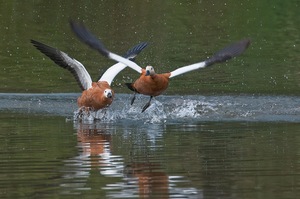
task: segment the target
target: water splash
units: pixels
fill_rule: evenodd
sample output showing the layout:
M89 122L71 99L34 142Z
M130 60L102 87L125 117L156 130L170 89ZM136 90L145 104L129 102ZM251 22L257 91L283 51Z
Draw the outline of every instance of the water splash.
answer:
M150 123L181 122L216 121L273 121L300 122L300 97L294 96L252 96L248 95L236 96L202 96L198 95L180 96L160 96L152 100L151 105L144 113L140 111L149 98L141 95L136 98L134 105L130 105L130 101L131 95L125 94L117 94L113 103L109 108L94 112L86 113L80 116L78 113L76 101L79 94L66 94L58 93L56 94L0 94L0 111L11 112L19 112L29 114L38 114L55 115L71 117L75 120L79 119L86 121L100 120L106 122L135 121L133 122Z
M109 122L123 119L128 120L143 120L145 124L146 123L159 123L164 122L167 118L167 114L164 109L164 107L162 103L154 99L150 107L143 113L141 113L141 108L137 106L132 106L123 102L119 102L119 105L112 106L108 108L99 110L97 111L88 111L90 112L80 111L79 109L74 112L74 120L80 120L87 121L100 120L105 122Z

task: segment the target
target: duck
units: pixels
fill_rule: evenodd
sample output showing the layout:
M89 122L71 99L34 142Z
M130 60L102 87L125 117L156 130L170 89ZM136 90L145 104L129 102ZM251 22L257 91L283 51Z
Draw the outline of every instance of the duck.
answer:
M144 69L134 62L114 53L109 51L100 40L95 37L82 23L77 23L73 21L70 21L71 28L77 37L83 42L95 50L96 50L102 55L110 59L124 64L141 74L137 80L132 83L127 83L126 85L130 90L134 91L134 95L131 101L131 106L134 102L136 93L150 96L149 101L143 106L142 111L143 112L150 106L152 98L160 95L168 88L170 79L183 74L196 70L208 67L213 65L217 63L223 63L229 60L242 54L249 46L251 42L250 38L246 38L234 43L229 45L222 49L218 51L209 58L203 61L177 68L176 70L170 72L159 74L156 73L153 66L149 65Z
M82 91L82 95L78 97L77 102L80 111L86 110L89 111L91 110L94 111L105 108L111 105L113 101L115 93L111 87L111 83L118 73L122 71L126 66L125 64L118 62L120 63L115 64L106 70L97 82L93 82L90 75L82 63L71 57L66 53L55 48L47 45L35 40L31 39L31 42L35 48L48 57L55 63L59 66L70 71L73 75ZM147 42L142 42L127 51L127 53L123 56L127 59L134 61L136 56L148 45Z

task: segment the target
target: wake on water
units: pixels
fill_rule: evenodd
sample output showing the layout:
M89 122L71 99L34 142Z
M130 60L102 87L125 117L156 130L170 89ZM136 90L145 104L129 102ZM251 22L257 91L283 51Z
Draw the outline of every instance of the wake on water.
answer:
M203 114L210 113L216 111L215 105L213 104L193 99L192 100L177 96L173 98L167 96L159 98L163 101L153 99L149 108L145 112L141 112L143 106L149 99L145 97L138 97L133 105L130 105L130 96L126 96L124 101L124 97L117 99L115 99L113 105L105 109L100 110L96 111L83 112L79 111L79 109L74 112L74 120L81 120L88 121L99 120L108 122L112 121L121 120L141 120L145 123L160 123L168 121L166 120L171 120L175 121L179 119L190 119L197 120L202 117Z
M143 113L141 113L143 105L147 102L148 98L141 96L136 99L135 104L130 105L130 95L121 95L121 97L117 98L112 106L106 109L101 110L82 115L83 117L79 118L76 110L74 114L74 119L93 120L98 119L106 122L121 120L140 120L146 123L163 123L167 121L176 122L189 121L193 122L198 121L283 121L296 122L300 121L300 98L292 96L207 96L161 96L156 99L152 100L151 106Z
M144 123L183 122L188 121L244 121L273 121L300 122L300 97L296 96L263 96L241 95L207 96L194 95L184 96L170 96L164 95L152 100L151 105L144 113L141 113L142 108L150 98L140 95L139 94L133 105L129 105L132 95L126 94L117 94L112 105L106 109L88 113L78 114L76 101L79 94L75 93L67 94L63 93L49 94L8 94L4 93L0 95L0 111L11 112L19 112L29 114L40 114L65 116L74 120L81 120L88 121L99 120L107 122L125 121L141 121Z

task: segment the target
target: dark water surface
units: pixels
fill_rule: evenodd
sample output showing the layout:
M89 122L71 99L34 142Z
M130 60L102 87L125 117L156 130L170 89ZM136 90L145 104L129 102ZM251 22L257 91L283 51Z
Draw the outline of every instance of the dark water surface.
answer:
M71 198L77 196L84 198L133 198L140 197L163 198L297 198L300 192L299 187L299 142L300 125L296 123L288 124L284 123L262 122L199 122L191 124L161 124L111 123L95 122L90 124L66 122L64 117L54 116L35 116L23 114L1 114L1 138L0 194L1 198Z
M299 1L228 0L224 1L162 1L158 0L148 1L129 0L125 1L54 1L50 0L8 1L0 0L0 184L0 198L173 198L268 199L299 198L300 192L300 122L300 22ZM203 60L230 43L245 38L252 38L251 46L242 56L225 63L174 78L165 94L156 98L146 112L142 114L141 108L149 98L138 96L134 106L130 106L131 93L124 86L125 82L132 82L139 75L127 68L117 76L112 85L117 94L114 102L109 109L91 114L82 121L73 121L73 115L77 108L76 99L80 94L80 90L72 75L56 65L32 46L28 40L34 39L64 51L84 64L95 81L114 62L104 58L80 42L71 31L68 23L70 19L82 21L114 52L122 54L134 45L142 41L148 41L150 45L135 60L142 66L153 65L157 72L165 72ZM93 121L95 117L102 120Z
M300 194L299 173L299 161L300 157L299 148L300 139L299 108L293 108L300 101L298 97L246 96L164 96L157 99L144 114L140 113L144 98L138 98L136 106L130 106L130 95L117 95L115 102L104 114L101 121L73 121L74 106L77 94L9 94L1 94L0 98L1 106L0 140L1 144L0 169L0 198L126 198L209 198L296 198Z

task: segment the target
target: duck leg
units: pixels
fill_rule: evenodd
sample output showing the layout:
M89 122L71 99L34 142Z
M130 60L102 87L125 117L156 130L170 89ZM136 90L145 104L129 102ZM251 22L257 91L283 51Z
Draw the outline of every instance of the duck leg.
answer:
M81 119L82 119L85 114L89 115L90 113L91 108L89 107L81 106L79 109L77 115L76 113L76 118Z
M142 110L143 113L150 105L151 99L152 101L153 96L150 96L150 100L146 103Z
M133 105L134 102L136 97L136 92L134 92L134 95L131 101L131 105Z

